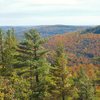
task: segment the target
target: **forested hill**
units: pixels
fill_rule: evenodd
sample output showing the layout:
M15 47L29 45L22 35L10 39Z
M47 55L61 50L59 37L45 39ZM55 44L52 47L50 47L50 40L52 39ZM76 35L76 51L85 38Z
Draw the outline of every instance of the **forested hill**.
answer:
M68 32L72 32L84 30L91 27L87 26L76 26L62 25L41 25L39 26L1 26L0 28L4 30L5 31L7 31L9 29L14 28L17 38L22 39L24 35L24 31L25 32L32 28L36 29L37 31L41 33L42 36L49 36L59 34L67 33Z
M51 50L57 49L56 48L56 46L59 42L60 41L64 46L67 52L67 54L70 59L70 60L69 64L73 65L81 63L84 64L94 63L93 60L96 57L100 57L100 35L98 34L89 33L91 34L84 34L74 33L66 34L66 33L62 35L56 35L50 38L48 42L47 44L46 42L46 47L50 49Z
M95 27L89 28L81 32L82 34L89 33L100 34L100 25Z

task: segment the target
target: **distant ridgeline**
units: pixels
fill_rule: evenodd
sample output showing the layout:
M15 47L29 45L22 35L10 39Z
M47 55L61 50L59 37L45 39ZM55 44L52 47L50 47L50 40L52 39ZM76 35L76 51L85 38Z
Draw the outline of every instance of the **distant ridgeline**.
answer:
M41 25L39 26L1 26L0 28L5 31L7 31L9 29L14 28L15 32L16 35L18 39L22 39L24 35L24 32L29 31L27 30L34 28L32 29L36 29L39 33L40 31L41 35L45 37L54 35L59 34L61 34L71 32L75 32L85 30L91 27L89 26L75 26L61 25Z
M100 25L95 27L89 28L81 32L82 34L89 33L100 34Z

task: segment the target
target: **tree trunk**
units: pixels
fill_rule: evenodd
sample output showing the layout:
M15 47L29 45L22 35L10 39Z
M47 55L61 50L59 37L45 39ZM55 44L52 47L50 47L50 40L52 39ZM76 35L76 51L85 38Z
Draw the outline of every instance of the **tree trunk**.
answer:
M39 82L39 78L37 73L36 75L36 80L37 84Z
M62 92L62 100L65 100L65 96Z
M65 95L63 90L62 93L62 100L65 100ZM62 77L63 89L64 87L64 76L62 76Z

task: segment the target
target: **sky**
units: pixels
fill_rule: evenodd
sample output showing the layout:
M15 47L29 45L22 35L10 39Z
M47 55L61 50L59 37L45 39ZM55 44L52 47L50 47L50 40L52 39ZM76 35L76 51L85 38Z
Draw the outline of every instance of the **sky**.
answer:
M0 0L0 26L18 26L25 25L23 26L30 25L53 25L57 24L70 25L100 25L100 0Z

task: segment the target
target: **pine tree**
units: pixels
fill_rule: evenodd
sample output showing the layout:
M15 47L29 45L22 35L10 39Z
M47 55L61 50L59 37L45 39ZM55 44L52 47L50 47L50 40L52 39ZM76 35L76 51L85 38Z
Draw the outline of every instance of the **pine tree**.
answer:
M16 49L17 43L16 38L14 34L14 30L12 29L10 30L8 30L5 35L5 36L4 40L5 38L4 44L3 57L3 62L4 70L8 72L4 74L11 74L13 68L15 63L16 63L16 58L15 57L16 53Z
M56 55L55 60L54 67L52 71L53 77L53 81L54 79L55 85L54 84L53 88L52 92L54 93L53 97L56 97L53 99L58 100L66 100L70 94L70 92L72 84L72 80L70 76L71 75L68 70L67 61L67 60L64 48L63 46L59 46L56 50Z
M78 90L79 98L78 100L94 100L94 90L93 81L90 79L89 78L85 71L86 70L82 67L81 67L79 72L78 75L77 79L76 84Z
M26 63L24 64L30 67L29 73L30 71L30 84L31 94L30 99L33 100L34 97L34 100L43 100L43 99L46 95L45 96L46 90L48 88L44 87L47 86L43 84L47 84L46 80L49 74L49 71L50 65L47 61L45 56L47 52L47 50L43 48L43 45L45 41L45 39L41 37L39 33L36 30L33 29L29 30L29 31L25 33L25 41L19 44L21 45L17 46L19 47L19 50L18 50L21 54L21 58L20 58L22 61L22 63Z
M14 64L16 60L14 56L15 56L16 52L16 46L17 44L16 39L14 34L14 30L12 29L13 30L9 30L4 34L1 30L0 33L0 52L1 56L0 56L2 67L0 68L0 72L1 78L4 83L3 87L1 88L0 93L2 90L3 96L3 98L4 100L9 99L7 100L13 99L14 88L12 87L13 85L11 81L12 73L14 69L13 66L14 68Z

